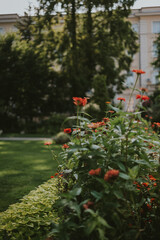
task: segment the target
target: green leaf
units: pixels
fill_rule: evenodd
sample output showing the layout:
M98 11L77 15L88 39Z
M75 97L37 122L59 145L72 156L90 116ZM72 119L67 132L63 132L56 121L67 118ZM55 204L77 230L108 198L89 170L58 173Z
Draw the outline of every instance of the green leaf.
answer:
M93 232L94 229L96 228L97 222L96 220L89 220L88 222L86 231L87 235L88 235Z
M109 225L105 219L99 216L98 217L97 219L98 223L99 223L109 229L111 229L113 228Z
M117 164L121 171L122 170L124 172L126 172L126 168L125 168L124 164L120 163L122 162L117 162Z
M96 202L100 200L101 198L102 200L103 194L102 192L92 191L91 190L91 195L95 197L96 198Z
M100 149L100 146L98 145L92 144L91 147L91 149L96 150Z
M70 204L70 208L76 212L79 218L80 216L80 206L78 204L71 202Z
M112 109L116 112L120 112L122 111L118 108L114 107L111 105L110 105Z
M126 174L122 173L119 173L119 177L123 179L128 180L130 179L130 176Z
M71 189L70 194L74 197L75 196L79 196L81 194L82 188L76 188L72 190Z
M130 168L128 169L130 178L133 180L136 179L137 176L139 171L139 166L138 165L134 166L131 170Z
M103 229L99 228L97 229L99 233L99 238L100 240L104 240L105 235L104 237L105 234L105 231Z
M124 199L124 197L121 191L115 190L114 189L113 194L119 199Z

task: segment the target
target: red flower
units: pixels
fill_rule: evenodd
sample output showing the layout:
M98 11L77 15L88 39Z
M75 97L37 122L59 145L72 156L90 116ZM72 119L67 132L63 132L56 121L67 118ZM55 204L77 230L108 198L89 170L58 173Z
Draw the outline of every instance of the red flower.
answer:
M137 96L136 94L136 99L141 99L141 95L139 93Z
M48 146L52 144L51 142L45 142L44 145L48 145Z
M66 149L70 147L66 144L63 144L62 148Z
M146 187L150 184L147 182L145 182L141 184L145 187Z
M107 181L113 180L119 176L119 170L112 169L112 170L107 171L104 177L104 180Z
M109 118L104 117L103 120L105 123L109 121L110 121Z
M141 88L139 89L143 92L148 92L148 89L146 88Z
M85 106L87 103L87 98L73 97L72 100L73 98L73 103L78 106Z
M54 176L51 176L51 178L54 178Z
M150 201L152 204L155 200L155 198L151 198Z
M94 206L94 202L89 201L85 204L83 204L84 209L86 209L86 210L92 206L93 204Z
M101 172L101 168L97 168L96 170L95 168L95 175L99 175Z
M147 204L147 208L150 209L153 207L149 204Z
M114 113L114 111L112 110L107 111L110 113Z
M154 124L158 126L159 127L160 127L160 123L158 122L156 123L155 121Z
M101 172L101 168L96 168L98 169L93 170L95 169L91 169L89 172L89 174L93 176L94 175L99 175Z
M55 173L55 176L59 175L59 173Z
M120 97L118 98L117 99L117 100L124 101L126 101L125 98Z
M150 180L152 181L156 181L156 177L155 179L152 175L149 175Z
M65 130L64 128L64 133L68 133L68 134L72 132L71 129L72 128L66 128Z
M145 101L151 99L147 96L144 95L140 98Z
M105 124L105 122L98 122L96 123L100 125L98 126L104 126Z
M98 121L97 123L94 123L88 124L89 129L90 128L95 129L99 127L100 127L100 125Z
M145 74L145 72L144 71L140 69L140 70L135 69L131 71L134 72L138 74Z

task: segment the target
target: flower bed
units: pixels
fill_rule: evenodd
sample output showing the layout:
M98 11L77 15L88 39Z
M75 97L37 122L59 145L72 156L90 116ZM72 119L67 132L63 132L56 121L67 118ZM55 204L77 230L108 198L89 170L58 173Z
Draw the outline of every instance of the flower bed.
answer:
M139 239L144 240L149 240L160 239L160 230L159 226L160 220L160 177L159 175L160 143L158 135L153 131L151 122L148 122L141 117L140 109L145 110L143 105L144 101L149 101L149 97L139 94L137 97L137 110L133 113L121 111L122 101L125 102L125 98L119 98L120 102L120 108L115 108L109 102L105 118L100 122L93 123L81 115L83 106L87 104L87 100L82 98L73 98L75 104L77 108L77 125L69 129L64 129L64 132L68 132L71 136L71 141L64 146L62 155L63 163L60 167L62 181L66 187L66 192L57 203L60 209L59 216L64 220L53 226L50 236L54 236L55 240L78 240L82 239L93 240L134 240ZM132 95L137 81L140 74L144 74L143 70L136 70L137 78L126 109L128 110Z

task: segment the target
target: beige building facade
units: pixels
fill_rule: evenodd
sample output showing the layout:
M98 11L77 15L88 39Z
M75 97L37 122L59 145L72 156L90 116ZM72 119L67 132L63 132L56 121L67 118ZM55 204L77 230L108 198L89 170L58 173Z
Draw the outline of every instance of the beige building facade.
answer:
M20 18L18 14L0 14L0 34L5 34L7 32L12 32L17 30L15 26L16 23L19 19Z
M139 49L138 53L134 56L133 61L131 68L132 69L141 69L145 71L147 73L142 75L140 80L138 84L138 87L147 87L152 93L153 89L154 91L155 85L160 83L160 79L157 78L158 73L158 69L154 69L153 65L152 67L152 62L156 59L157 55L156 51L157 49L156 45L154 42L160 32L160 6L158 7L146 7L139 9L134 9L129 17L129 20L132 24L132 28L137 32L139 40L138 39L139 45ZM129 77L127 79L127 84L128 86L132 86L134 81L134 74L131 72Z

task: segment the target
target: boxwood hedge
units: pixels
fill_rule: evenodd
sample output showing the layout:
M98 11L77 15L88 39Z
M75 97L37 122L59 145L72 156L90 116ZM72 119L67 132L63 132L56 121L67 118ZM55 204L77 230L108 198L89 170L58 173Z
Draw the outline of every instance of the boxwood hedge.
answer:
M32 191L21 199L20 202L9 206L9 208L5 211L0 214L0 240L37 240L46 239L47 232L50 230L51 222L58 223L58 217L56 211L53 207L54 202L59 198L58 189L58 179L53 178L42 184L37 189Z

